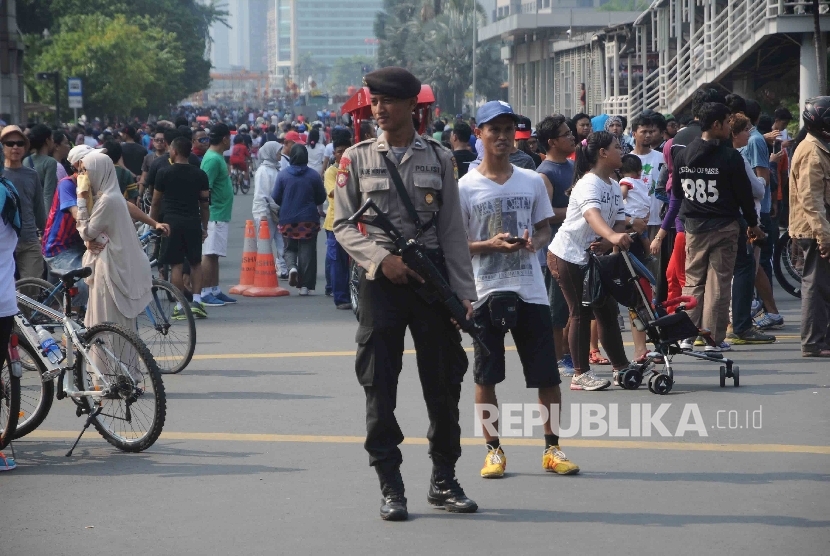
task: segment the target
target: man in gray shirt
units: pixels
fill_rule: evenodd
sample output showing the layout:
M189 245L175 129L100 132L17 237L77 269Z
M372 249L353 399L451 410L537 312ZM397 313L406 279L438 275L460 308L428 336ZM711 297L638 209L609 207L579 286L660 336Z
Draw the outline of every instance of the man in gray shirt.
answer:
M44 268L39 232L45 228L46 220L42 186L37 171L22 165L23 157L29 150L29 140L18 126L11 125L5 127L0 134L0 140L5 158L3 176L14 185L20 196L21 231L15 253L20 278L31 277L42 277Z
M46 124L37 124L29 131L30 147L35 152L24 159L23 165L36 171L43 189L44 199L44 207L47 213L51 208L57 185L57 162L52 156L54 145L52 137L52 131Z

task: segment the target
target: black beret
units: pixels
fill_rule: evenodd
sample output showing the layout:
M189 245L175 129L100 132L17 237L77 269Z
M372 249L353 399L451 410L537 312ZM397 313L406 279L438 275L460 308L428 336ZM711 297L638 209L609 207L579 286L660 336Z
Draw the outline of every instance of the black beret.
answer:
M363 82L370 90L370 94L381 94L403 99L416 97L420 94L421 88L421 82L412 74L404 68L396 67L392 66L379 69L364 76Z

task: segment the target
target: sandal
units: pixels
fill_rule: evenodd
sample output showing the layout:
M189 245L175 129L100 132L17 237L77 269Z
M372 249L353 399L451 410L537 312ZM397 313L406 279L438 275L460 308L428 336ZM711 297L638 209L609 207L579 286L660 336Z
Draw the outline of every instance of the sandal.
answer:
M597 349L589 351L589 363L595 365L610 365L610 360L606 358L602 357L601 352Z
M645 364L648 359L648 354L646 353L640 357L633 360L636 364ZM657 364L663 364L664 360L663 356L658 355L650 361Z

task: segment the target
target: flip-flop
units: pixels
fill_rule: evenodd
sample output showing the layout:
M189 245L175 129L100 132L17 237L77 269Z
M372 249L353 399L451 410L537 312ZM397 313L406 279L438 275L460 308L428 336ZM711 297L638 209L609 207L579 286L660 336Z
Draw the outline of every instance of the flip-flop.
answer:
M596 365L610 365L611 363L609 359L602 357L600 350L591 350L589 354L589 363Z
M10 471L16 468L16 463L13 458L5 456L1 451L0 454L0 472L5 471Z

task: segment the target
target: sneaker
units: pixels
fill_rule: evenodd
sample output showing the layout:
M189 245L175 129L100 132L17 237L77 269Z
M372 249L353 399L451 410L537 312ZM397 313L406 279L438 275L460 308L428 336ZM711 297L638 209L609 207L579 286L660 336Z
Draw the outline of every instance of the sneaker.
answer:
M288 275L289 286L294 287L298 285L299 276L297 268L291 268Z
M577 474L580 470L579 466L570 461L567 457L561 450L559 446L555 445L546 449L543 455L542 466L545 471L552 472L557 474L566 475Z
M721 352L727 352L732 351L732 349L731 344L725 341L722 341L719 346Z
M579 390L592 391L603 390L607 388L611 385L610 381L604 379L600 379L595 376L591 370L582 374L573 376L570 387L571 390Z
M309 289L306 287L302 287L301 289L300 287L299 294L301 296L308 296L309 294Z
M784 320L781 315L773 316L767 313L761 319L756 322L756 325L759 330L763 330L778 329L783 328L784 324Z
M763 309L763 303L759 300L753 298L751 305L751 317L753 318L757 316Z
M325 296L330 297L334 296L332 290L327 289L326 291L325 289Z
M704 352L709 352L720 353L722 350L720 346L716 346L706 345L704 349Z
M614 370L612 374L612 384L615 386L621 386L620 379L621 381L621 372L617 370Z
M1 451L0 453L0 472L5 471L10 471L16 468L16 463L14 459L10 457L5 456Z
M212 293L202 296L202 303L207 306L224 306L225 302L215 297Z
M705 340L702 337L698 336L695 340L693 345L696 346L703 346L707 345Z
M726 337L731 345L740 345L763 344L773 343L777 340L775 336L762 333L757 328L752 328L741 334L732 333Z
M182 308L181 308L176 305L171 315L171 320L181 321L182 320L186 320L186 314Z
M341 310L352 310L352 304L350 303L342 303L344 304L340 304L336 305L336 309Z
M692 351L694 347L695 343L692 339L687 339L680 342L680 349L684 351Z
M222 292L220 291L219 293L214 295L215 298L221 301L225 304L233 304L237 303L237 300L228 296Z
M289 274L286 270L285 272L280 272L279 275L279 279L282 280L286 280L289 278Z
M574 376L574 370L572 358L570 354L565 354L562 359L558 361L558 368L561 376L565 377L570 378Z
M204 304L200 302L192 302L190 305L191 311L193 315L196 319L203 319L208 317Z
M485 459L484 465L481 471L481 478L499 478L503 477L506 467L506 457L501 447L494 449L489 445L487 447L489 451Z

